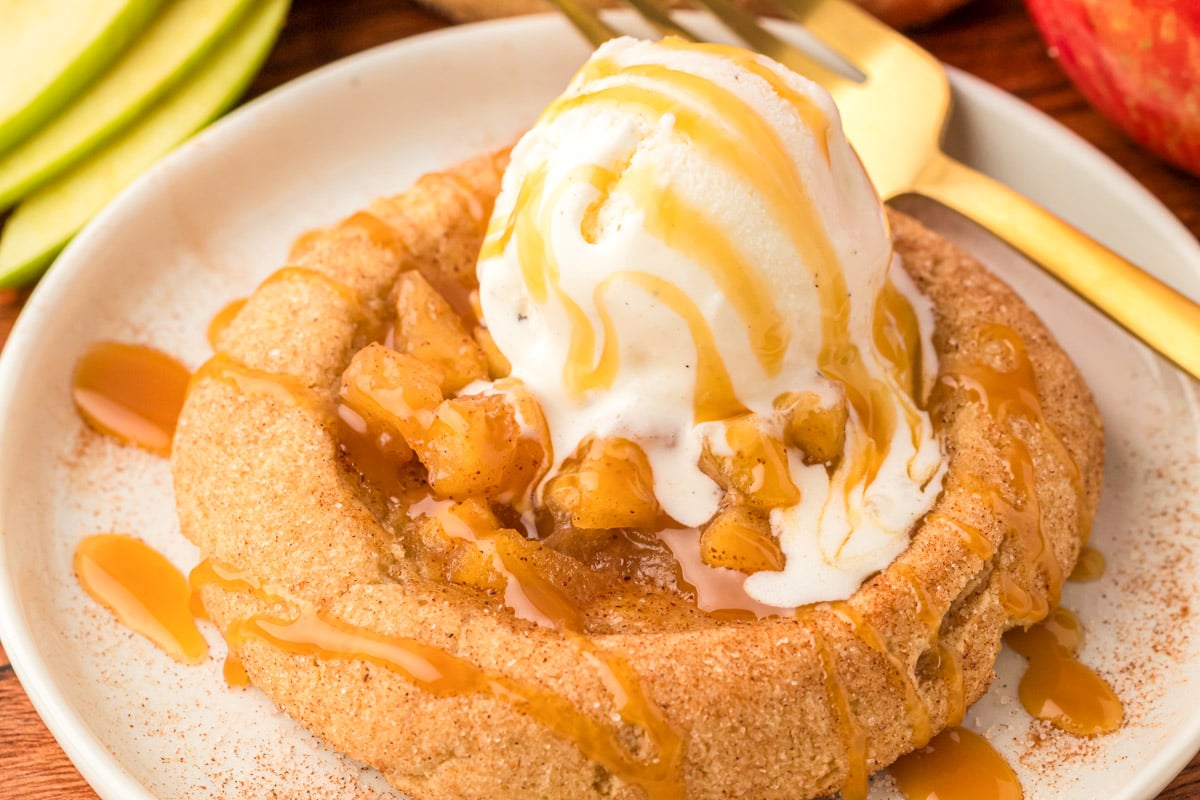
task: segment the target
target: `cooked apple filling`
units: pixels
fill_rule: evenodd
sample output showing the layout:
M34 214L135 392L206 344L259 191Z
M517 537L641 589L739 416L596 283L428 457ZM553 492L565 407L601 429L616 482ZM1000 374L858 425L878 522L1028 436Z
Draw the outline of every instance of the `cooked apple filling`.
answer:
M460 313L415 269L401 275L395 290L395 321L384 343L372 343L357 353L341 377L339 411L342 451L370 487L407 515L401 531L410 550L430 558L431 568L444 579L490 591L504 588L492 563L497 550L525 559L543 545L594 569L610 568L691 594L658 530L685 528L668 516L658 502L651 466L641 446L625 438L587 438L547 476L554 459L549 431L538 401L517 381L505 377L507 365L482 325ZM785 558L768 519L772 509L796 505L801 496L787 469L789 447L807 464L833 464L842 452L847 413L844 401L828 407L810 392L781 395L776 403L782 425L748 414L725 423L723 444L704 448L699 466L725 493L717 512L695 533L701 561L708 566L751 573L782 570ZM774 423L781 436L768 432Z

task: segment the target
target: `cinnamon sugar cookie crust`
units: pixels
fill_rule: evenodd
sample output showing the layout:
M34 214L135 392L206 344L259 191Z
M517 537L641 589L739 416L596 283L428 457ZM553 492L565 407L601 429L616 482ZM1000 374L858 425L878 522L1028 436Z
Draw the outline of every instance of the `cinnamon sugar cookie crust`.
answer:
M798 798L863 787L865 778L959 717L990 683L1002 632L1046 612L1077 555L1098 499L1103 447L1099 415L1080 375L1037 318L1006 286L969 257L911 219L892 213L895 248L912 277L934 302L939 373L930 406L949 458L945 490L901 557L845 601L803 609L793 618L721 619L700 613L686 597L657 585L600 585L567 555L541 547L533 566L587 599L581 634L546 628L517 618L497 595L433 577L406 535L406 522L349 467L339 448L333 409L341 375L353 354L386 327L393 313L390 294L401 270L416 268L432 279L471 273L506 155L466 161L297 244L288 267L266 281L222 336L219 355L197 373L174 443L173 466L182 528L207 559L197 574L204 603L255 686L339 751L378 768L395 786L419 800L474 798Z

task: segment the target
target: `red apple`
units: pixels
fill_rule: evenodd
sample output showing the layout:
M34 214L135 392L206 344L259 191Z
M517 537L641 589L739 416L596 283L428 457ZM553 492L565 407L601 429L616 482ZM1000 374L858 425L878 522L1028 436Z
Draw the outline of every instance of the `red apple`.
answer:
M1171 162L1200 176L1200 0L1026 0L1027 6L1055 56L1076 86L1099 110L1141 144Z

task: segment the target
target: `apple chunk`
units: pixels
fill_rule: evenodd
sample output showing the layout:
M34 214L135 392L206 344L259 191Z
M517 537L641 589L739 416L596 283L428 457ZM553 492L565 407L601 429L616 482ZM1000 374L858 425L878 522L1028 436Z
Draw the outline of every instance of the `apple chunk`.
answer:
M397 317L395 329L395 345L397 349L439 369L443 376L441 388L444 394L452 394L473 381L486 377L488 373L487 360L481 347L467 330L462 320L446 301L416 269L401 273L397 283Z

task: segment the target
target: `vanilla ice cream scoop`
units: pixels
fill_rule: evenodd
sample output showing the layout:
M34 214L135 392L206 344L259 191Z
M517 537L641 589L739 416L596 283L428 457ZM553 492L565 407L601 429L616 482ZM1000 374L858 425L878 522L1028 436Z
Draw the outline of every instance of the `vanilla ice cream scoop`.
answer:
M731 423L751 424L772 440L785 439L784 398L803 395L820 407L845 407L844 451L820 464L789 447L784 468L795 489L790 504L770 510L770 526L786 559L783 570L750 574L743 587L755 601L779 608L844 597L906 548L910 529L939 493L943 457L927 416L913 396L922 394L912 352L887 344L924 318L918 345L927 370L932 362L927 305L893 262L888 226L877 195L843 133L834 103L821 88L762 56L725 46L625 39L604 44L514 149L478 265L482 316L513 373L541 402L559 462L587 436L627 438L641 446L652 468L655 494L665 513L684 526L701 527L715 515L726 491L701 468L702 457L720 458L736 447Z

